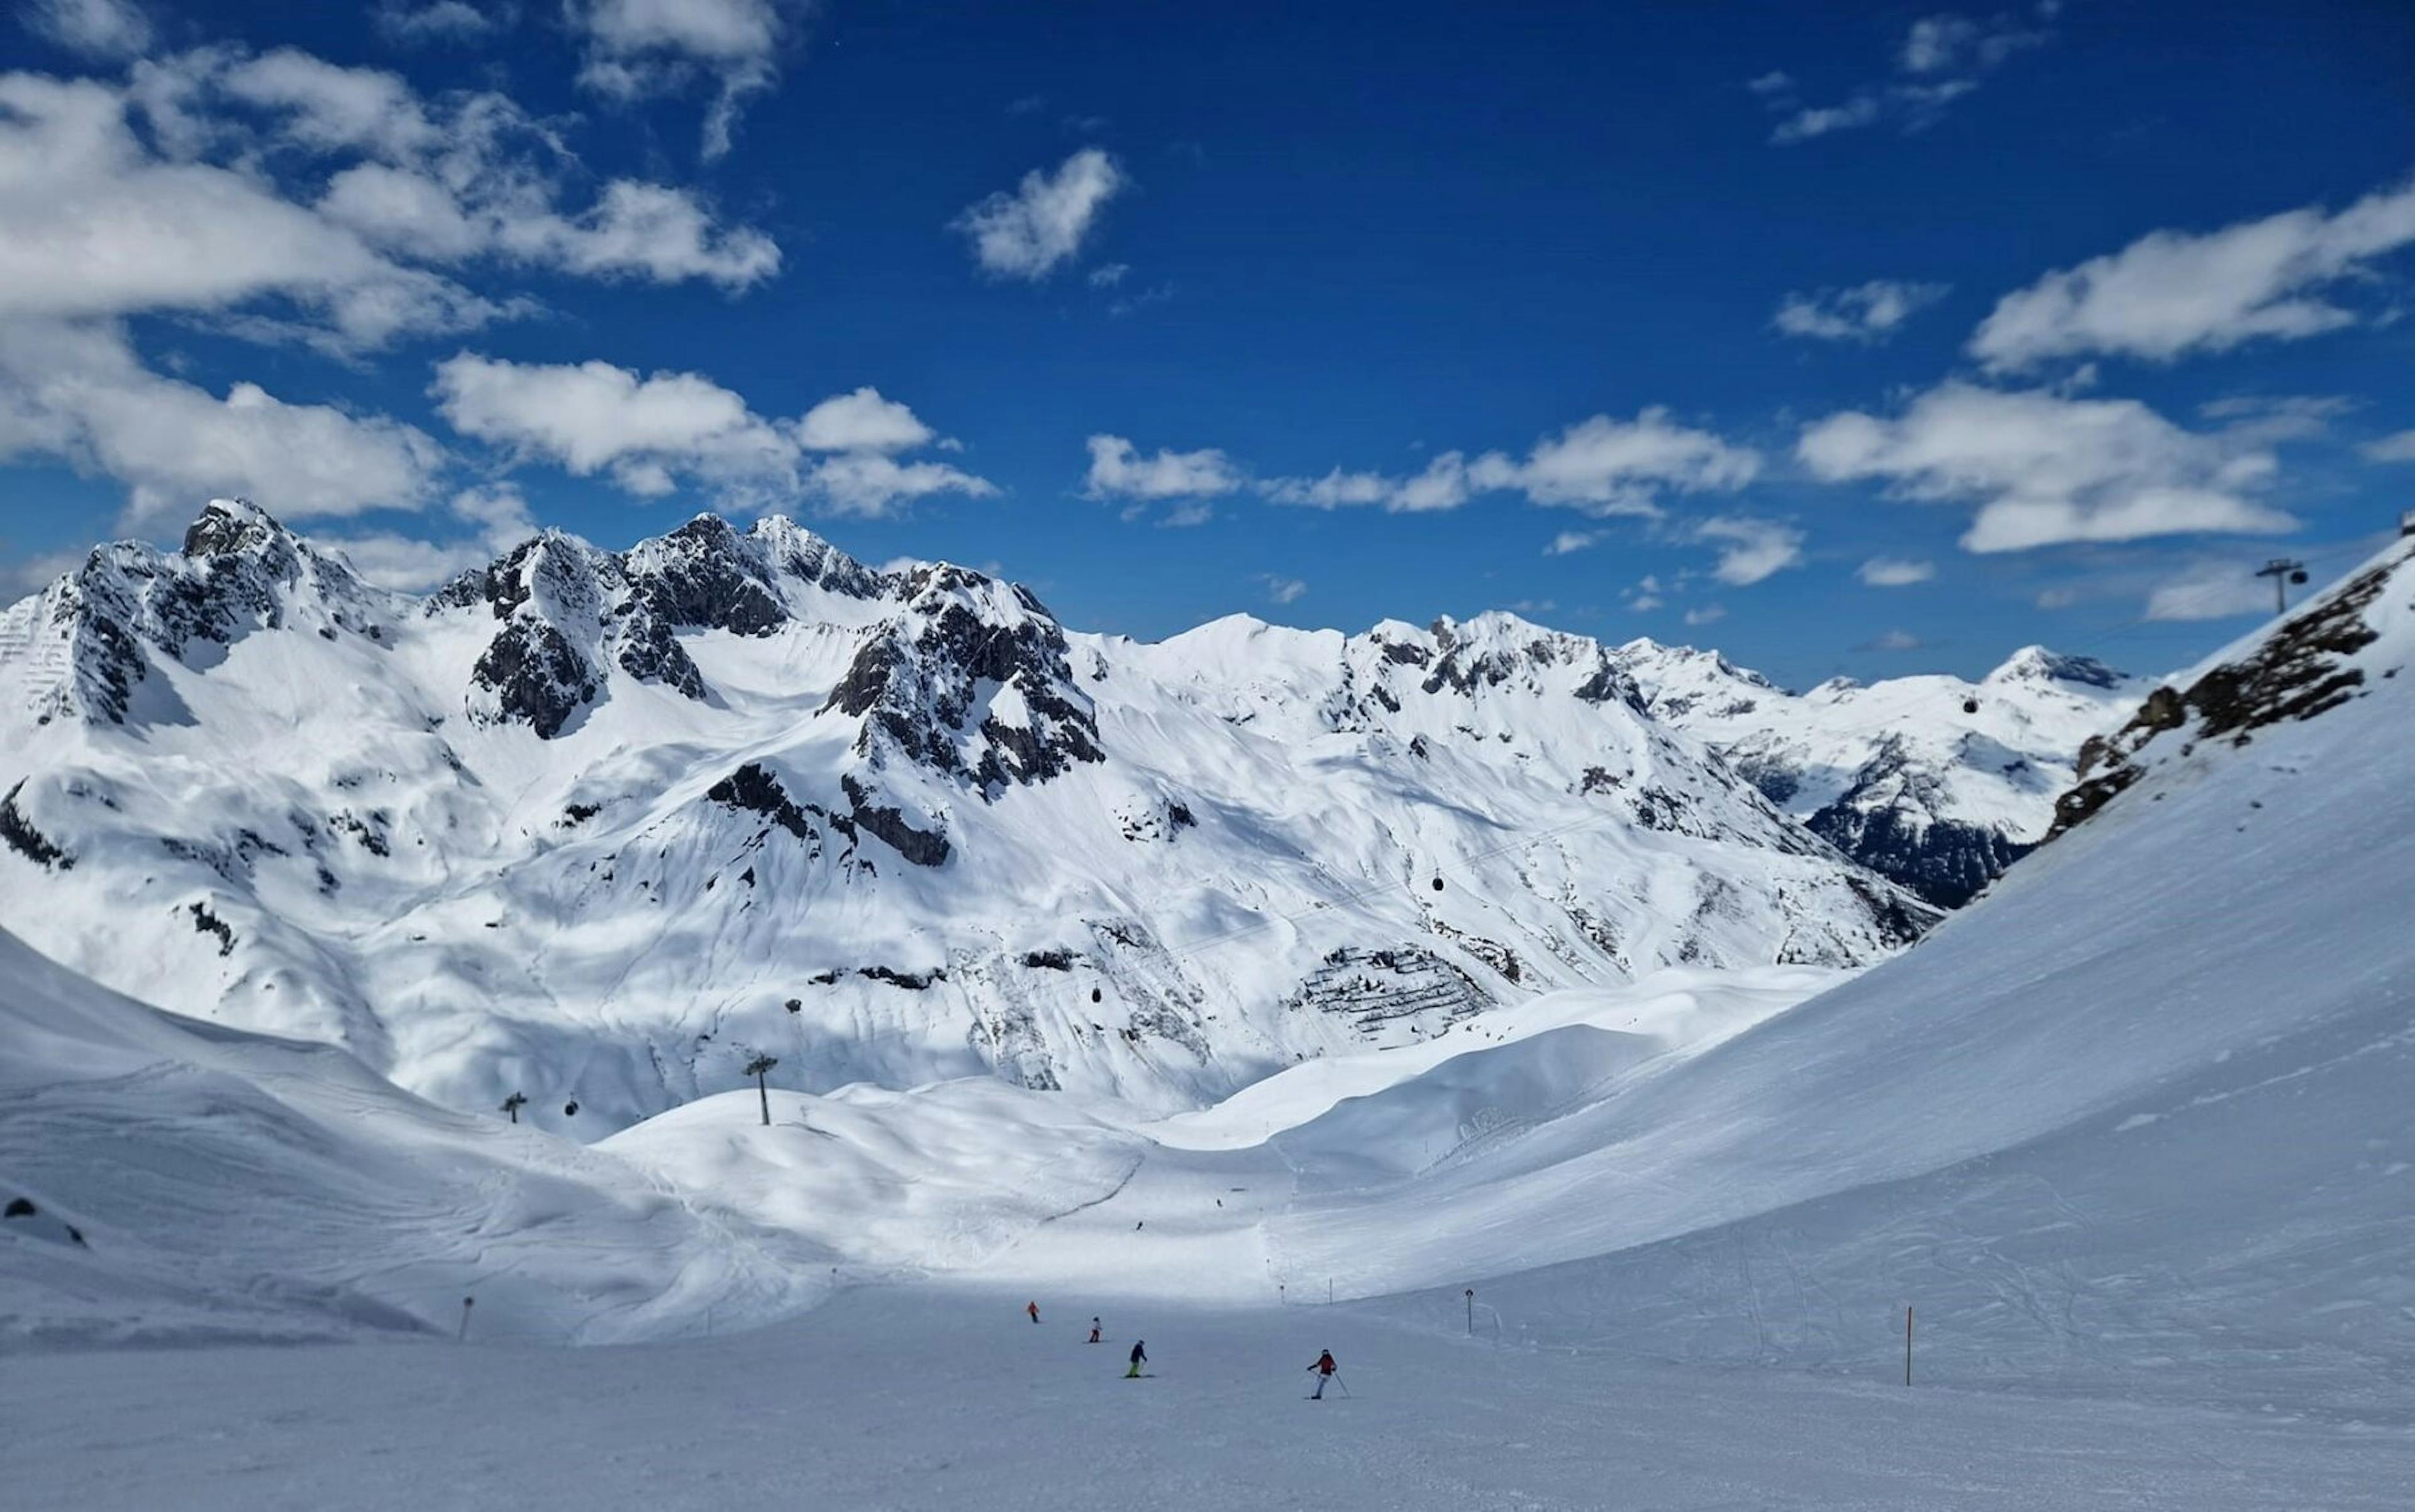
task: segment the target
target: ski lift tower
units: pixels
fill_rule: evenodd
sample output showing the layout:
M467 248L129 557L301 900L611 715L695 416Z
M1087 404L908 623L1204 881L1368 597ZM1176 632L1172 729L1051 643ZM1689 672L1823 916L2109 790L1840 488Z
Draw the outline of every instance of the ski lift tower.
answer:
M2274 579L2276 595L2276 614L2287 613L2287 587L2291 584L2303 585L2309 578L2302 562L2292 559L2272 559L2254 575L2260 577L2269 576Z

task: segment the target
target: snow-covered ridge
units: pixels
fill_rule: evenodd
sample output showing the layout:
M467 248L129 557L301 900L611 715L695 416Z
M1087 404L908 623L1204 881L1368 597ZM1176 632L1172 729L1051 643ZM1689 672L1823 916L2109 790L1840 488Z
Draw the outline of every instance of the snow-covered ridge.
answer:
M778 1054L783 1082L807 1089L974 1074L1118 1094L1168 1111L1195 1106L1306 1056L1422 1039L1488 1008L1557 987L1622 982L1671 966L1868 965L1912 940L1933 913L1832 850L1688 737L1652 721L1609 651L1502 614L1345 636L1225 620L1155 646L1067 631L1027 590L944 562L878 572L782 518L741 530L709 516L620 553L548 533L421 600L368 590L339 561L246 504L207 509L182 553L113 546L0 619L0 923L107 984L184 1012L341 1043L415 1091L472 1110L525 1089L553 1125L589 1137L729 1084L751 1053Z
M1866 685L1838 678L1796 696L1712 652L1638 639L1614 652L1620 668L1638 683L1654 718L1702 739L1792 816L1850 856L1939 906L1960 907L2048 832L2056 797L2070 786L2080 745L2116 725L2138 696L2136 682L2092 660L2025 647L1977 683L1943 675L1911 676Z

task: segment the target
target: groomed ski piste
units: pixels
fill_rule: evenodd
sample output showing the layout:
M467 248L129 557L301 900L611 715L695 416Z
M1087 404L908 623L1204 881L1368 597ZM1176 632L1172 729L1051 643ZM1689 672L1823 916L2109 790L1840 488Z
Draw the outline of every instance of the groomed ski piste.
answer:
M964 1078L913 1088L715 1094L587 1146L421 1101L333 1051L171 1018L0 943L0 1196L36 1208L0 1226L0 1405L13 1445L1 1500L31 1506L869 1506L2404 1507L2415 1473L2415 785L2406 740L2415 691L2415 579L2401 544L2280 624L2172 681L2084 770L2060 835L1912 950L1873 968L1684 969L1499 1006L1414 1045L1310 1060L1190 1114ZM1351 1391L1309 1403L1307 1364L1330 1347ZM1133 1340L1148 1340L1151 1375L1121 1379Z

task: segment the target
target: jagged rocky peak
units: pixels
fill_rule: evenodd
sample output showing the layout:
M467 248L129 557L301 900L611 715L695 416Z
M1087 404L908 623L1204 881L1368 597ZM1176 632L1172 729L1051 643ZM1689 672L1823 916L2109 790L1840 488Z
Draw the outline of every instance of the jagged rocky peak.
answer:
M1606 648L1588 636L1547 629L1506 611L1493 610L1462 621L1441 616L1421 632L1397 621L1382 621L1361 640L1381 649L1384 663L1420 671L1419 688L1429 694L1448 690L1462 694L1513 685L1537 693L1558 688L1587 703L1618 701L1641 710L1640 696L1631 681L1616 666Z
M0 641L45 648L19 692L42 724L63 716L123 725L135 718L136 690L148 680L151 656L188 661L196 641L229 647L253 631L300 623L329 638L347 633L382 640L390 597L365 586L340 559L318 552L255 504L232 499L210 501L186 532L181 550L166 553L140 541L98 546L77 569L0 616Z
M900 585L900 575L880 572L864 565L816 533L785 516L772 515L757 521L747 537L761 552L765 563L779 575L851 598L865 600L894 595Z
M1029 591L950 563L924 563L902 575L903 611L869 631L823 709L863 720L854 749L877 768L892 757L968 782L986 799L1013 785L1043 782L1082 763L1103 760L1093 702L1073 679L1065 630Z
M2070 683L2084 687L2107 690L2116 689L2124 681L2123 675L2092 657L2060 654L2037 644L2021 649L1988 675L1984 682L1990 685L2019 681Z
M1784 691L1757 671L1736 666L1717 651L1666 644L1640 636L1618 647L1611 655L1622 673L1638 685L1642 707L1657 717L1674 720L1692 715L1718 718L1750 714L1766 696L1785 696Z
M2368 696L2380 683L2394 681L2415 646L2415 605L2403 593L2415 542L2405 539L2271 629L2220 653L2188 678L2155 687L2120 728L2087 741L2080 754L2074 786L2057 801L2053 834L2059 835L2088 819L2162 764L2187 756L2209 741L2246 747L2261 730L2321 717Z

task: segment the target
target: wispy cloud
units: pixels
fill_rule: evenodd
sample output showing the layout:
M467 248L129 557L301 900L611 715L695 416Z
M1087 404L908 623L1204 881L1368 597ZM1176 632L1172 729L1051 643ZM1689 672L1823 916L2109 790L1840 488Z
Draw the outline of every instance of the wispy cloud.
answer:
M1861 285L1786 294L1772 321L1782 334L1808 338L1873 344L1890 337L1911 316L1941 300L1949 291L1948 284L1874 280Z
M1086 148L1069 157L1054 172L1030 172L1012 191L998 191L966 210L951 226L969 239L978 266L996 277L1037 282L1075 257L1107 202L1128 187L1129 180L1115 159L1100 148Z
M1747 86L1778 118L1769 139L1774 144L1792 145L1889 122L1909 132L1931 126L1949 105L1978 89L1980 79L2019 54L2046 45L2053 37L2048 24L2060 7L2053 0L2042 0L2028 11L2003 11L1981 19L1958 13L1937 13L1912 21L1897 47L1894 63L1897 79L1861 86L1834 104L1805 104L1791 76L1777 71L1748 82Z
M1879 557L1865 561L1857 570L1857 576L1864 584L1876 587L1898 587L1914 585L1933 579L1936 570L1933 563L1924 561Z
M1263 583L1268 600L1279 606L1287 606L1296 602L1308 591L1309 585L1301 579L1270 574L1261 574L1257 580Z

